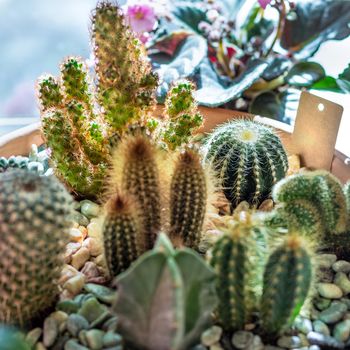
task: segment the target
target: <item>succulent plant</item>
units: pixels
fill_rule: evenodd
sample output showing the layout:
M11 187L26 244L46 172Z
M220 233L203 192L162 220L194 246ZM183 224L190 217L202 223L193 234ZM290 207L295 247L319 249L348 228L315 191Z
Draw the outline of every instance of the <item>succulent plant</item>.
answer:
M0 326L0 339L1 349L4 350L30 350L31 348L28 343L24 341L23 336L20 332L14 329L1 325Z
M271 253L265 268L263 287L263 292L261 300L261 308L260 313L263 332L269 335L277 335L288 326L291 326L302 307L310 291L313 275L313 269L311 255L306 248L307 246L304 239L298 234L291 233L286 236L281 244L276 247Z
M65 231L69 224L66 219L73 209L72 199L63 186L52 176L41 176L33 172L17 169L0 174L0 317L0 322L23 325L29 323L53 304L58 294L57 280L64 263L63 258L64 249L69 240L68 235Z
M349 229L350 227L350 181L348 181L344 186L344 191L346 203L347 207L349 223Z
M220 322L225 329L230 330L238 330L243 329L245 324L251 319L253 310L256 311L258 298L261 291L262 273L262 268L264 261L264 243L265 239L264 234L255 224L253 219L251 213L243 211L235 214L234 218L227 222L223 230L223 236L213 246L211 264L215 269L217 276L217 291L219 299L218 314Z
M181 350L187 349L198 342L201 334L211 321L211 314L216 304L215 284L215 273L198 254L189 249L174 250L166 235L160 234L154 249L144 254L126 271L117 278L118 296L112 309L118 317L119 330L126 342L138 348L153 350L162 350L166 349Z
M141 222L137 208L137 204L131 197L121 193L117 193L110 198L106 204L106 213L103 228L103 236L105 256L110 273L111 276L116 276L121 272L128 268L134 260L136 260L143 251L143 246L141 240L141 235L142 231L141 226Z
M235 208L243 199L251 204L259 204L269 196L273 185L278 181L284 177L288 168L288 161L286 153L278 136L268 127L252 121L246 120L240 120L227 123L218 127L208 138L203 147L204 160L212 165L221 181L222 187L226 196Z

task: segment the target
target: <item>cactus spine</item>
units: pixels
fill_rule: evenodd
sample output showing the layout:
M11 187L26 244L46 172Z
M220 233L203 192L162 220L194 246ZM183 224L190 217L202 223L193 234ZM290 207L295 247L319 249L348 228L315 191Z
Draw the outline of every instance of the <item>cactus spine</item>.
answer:
M313 275L311 258L305 247L305 243L301 236L294 234L289 234L284 240L270 255L264 272L263 293L261 301L261 317L263 330L266 334L273 335L277 335L286 327L291 325L296 317L299 313L308 295Z
M180 237L185 246L193 248L197 248L201 239L203 225L207 208L207 196L208 192L207 185L207 181L205 171L200 162L199 154L192 150L188 149L179 155L172 177L170 201L170 237Z
M72 209L72 199L63 186L53 177L41 176L33 172L22 170L13 170L0 175L0 313L0 322L23 325L29 323L53 304L58 294L57 281L64 263L63 258L64 249L69 240L68 235L65 231L69 224L66 219Z
M105 255L107 263L111 276L116 276L121 272L128 268L134 260L136 260L141 253L143 249L140 241L141 227L140 219L137 214L137 204L132 201L129 196L119 193L117 193L109 199L106 205L106 215L103 228L103 235Z
M260 124L252 121L241 120L227 123L217 128L211 135L206 142L203 148L204 156L205 161L211 163L216 171L221 181L224 192L234 207L244 200L252 204L258 204L269 196L273 185L278 181L284 177L288 167L288 162L286 153L279 138L272 131L269 127Z

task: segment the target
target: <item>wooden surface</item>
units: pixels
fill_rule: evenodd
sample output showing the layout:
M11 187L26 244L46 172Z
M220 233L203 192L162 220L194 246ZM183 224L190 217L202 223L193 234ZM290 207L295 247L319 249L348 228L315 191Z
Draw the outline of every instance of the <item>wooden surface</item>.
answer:
M251 115L246 113L216 108L200 107L200 110L204 116L205 119L204 124L200 132L209 132L218 125L232 119L243 118L253 119L273 127L281 138L284 145L289 154L292 149L292 129L290 126L271 119ZM8 157L12 155L26 155L29 153L31 144L35 144L39 145L43 143L40 132L40 123L35 123L0 138L0 156ZM343 182L350 180L350 164L349 159L339 152L335 151L331 169L330 170ZM158 106L155 112L156 115L161 115L163 107L162 106ZM322 157L321 153L319 156Z

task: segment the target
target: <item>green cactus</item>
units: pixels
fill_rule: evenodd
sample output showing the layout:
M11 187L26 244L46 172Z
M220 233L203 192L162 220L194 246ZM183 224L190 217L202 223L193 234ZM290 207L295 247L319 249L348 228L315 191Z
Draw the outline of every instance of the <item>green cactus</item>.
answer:
M170 199L170 237L179 237L185 246L196 249L201 241L204 220L207 209L209 189L207 187L208 183L206 173L200 161L199 154L192 150L188 149L179 155L172 177Z
M211 322L211 314L216 304L215 285L215 273L196 253L187 248L176 251L172 248L171 244L166 235L160 234L154 250L144 254L126 271L117 278L118 297L112 309L118 317L119 331L127 343L141 349L152 350L162 350L166 349L181 350L187 349L199 342L201 332L205 330Z
M349 223L348 222L348 226L350 230L350 181L349 181L344 185L344 189L343 187L346 203L347 208Z
M0 325L0 341L1 349L4 350L30 350L31 348L27 342L23 339L25 337L20 332L15 329L14 329Z
M262 329L264 333L270 336L278 335L282 330L291 325L300 311L309 293L313 274L313 267L310 253L306 250L306 246L305 242L300 235L293 234L289 234L283 241L270 255L266 265L264 274L263 291L260 314L262 323Z
M165 142L169 149L174 150L184 144L188 144L194 131L198 129L203 124L203 117L199 112L194 98L192 92L194 89L194 85L188 81L181 81L174 84L174 86L169 91L165 103L165 113L166 123L161 136L163 141Z
M288 161L286 153L278 136L268 127L252 121L244 120L239 120L230 122L218 127L208 138L203 147L204 158L206 162L212 164L217 174L221 181L224 192L234 207L244 200L252 204L259 204L269 196L273 185L278 181L284 177L288 168Z
M128 268L133 261L136 260L143 250L142 245L140 241L142 229L141 228L140 218L137 214L137 204L129 197L119 192L110 198L106 204L106 213L103 226L103 236L105 256L110 273L111 276L116 276L121 272Z
M227 226L223 231L224 235L216 242L213 248L211 263L217 274L217 291L219 299L218 316L223 327L228 330L238 330L243 329L245 324L251 319L253 310L256 310L258 297L261 291L261 284L262 268L264 260L264 233L258 232L250 213L244 211L235 215L235 219L227 224Z
M63 186L52 176L41 176L32 172L17 169L0 174L0 291L0 322L23 325L29 323L47 309L51 307L58 295L57 281L64 263L63 258L64 249L69 240L66 230L69 224L66 219L73 209L72 199Z

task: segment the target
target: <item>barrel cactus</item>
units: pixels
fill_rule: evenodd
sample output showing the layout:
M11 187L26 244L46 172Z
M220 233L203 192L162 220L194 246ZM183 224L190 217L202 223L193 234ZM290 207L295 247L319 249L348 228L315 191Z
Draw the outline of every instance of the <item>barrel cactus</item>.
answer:
M280 139L270 128L256 122L247 120L239 120L230 122L218 127L208 138L203 147L204 158L206 162L212 164L214 169L221 180L222 187L226 196L235 208L243 199L251 204L259 204L269 196L273 185L285 176L288 166L288 161L287 156Z
M116 301L112 309L118 318L119 331L128 345L148 350L162 350L166 349L185 350L198 343L201 334L211 322L211 314L216 305L215 282L215 273L198 254L188 248L174 250L166 235L160 234L153 250L144 254L127 270L116 279L118 294Z
M64 263L63 258L65 247L69 240L66 230L69 225L67 217L72 211L72 199L63 186L53 176L45 177L32 172L17 169L0 174L0 312L0 322L23 325L29 323L54 303L58 294L58 288L56 283Z

